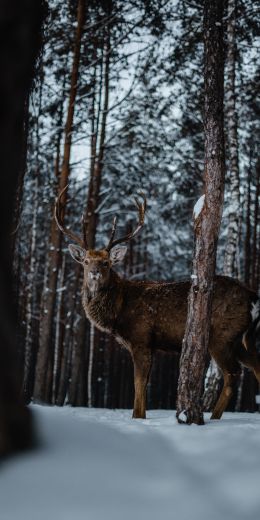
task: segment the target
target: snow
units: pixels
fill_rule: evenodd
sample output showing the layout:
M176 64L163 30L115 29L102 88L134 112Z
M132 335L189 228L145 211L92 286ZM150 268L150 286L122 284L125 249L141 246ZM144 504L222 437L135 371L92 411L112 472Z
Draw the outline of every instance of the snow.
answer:
M29 454L17 456L2 463L0 480L1 520L111 520L157 520L161 518L165 520L246 520L254 520L259 517L260 503L259 485L260 469L260 414L226 413L221 421L207 421L205 426L189 426L177 424L174 411L148 411L148 420L132 420L130 410L115 410L46 407L32 406L41 439L41 446Z
M252 304L252 307L251 312L252 318L254 321L258 319L259 318L260 310L260 302L259 300L254 304Z
M193 211L193 215L194 219L197 219L200 214L204 204L205 198L205 194L203 194L198 200L195 205Z

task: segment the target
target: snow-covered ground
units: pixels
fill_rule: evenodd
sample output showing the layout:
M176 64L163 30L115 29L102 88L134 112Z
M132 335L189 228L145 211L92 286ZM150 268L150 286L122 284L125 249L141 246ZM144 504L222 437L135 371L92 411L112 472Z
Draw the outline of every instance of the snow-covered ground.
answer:
M12 458L2 464L0 475L0 520L7 520L142 520L205 520L258 520L260 512L260 414L238 414L226 413L221 421L207 421L205 427L177 425L174 411L149 411L147 420L132 420L130 410L115 410L63 408L32 406L42 441L42 446L32 453Z

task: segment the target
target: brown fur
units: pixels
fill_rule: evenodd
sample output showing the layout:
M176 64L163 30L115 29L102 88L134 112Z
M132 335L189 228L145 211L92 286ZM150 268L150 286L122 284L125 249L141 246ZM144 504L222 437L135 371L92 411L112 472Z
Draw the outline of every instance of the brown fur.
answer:
M112 334L120 344L127 348L133 358L134 368L135 396L133 418L145 418L146 410L146 389L155 350L161 350L180 353L187 315L187 300L190 287L190 282L155 283L124 280L115 273L111 267L117 260L116 253L104 251L85 251L80 258L76 255L81 248L70 246L72 256L84 266L84 279L82 301L87 318L98 328ZM224 387L211 418L220 418L230 399L233 387L240 372L240 362L254 370L256 376L260 383L260 362L255 349L247 352L242 343L243 335L252 322L250 311L253 302L257 300L256 294L234 279L222 276L216 276L214 286L213 310L209 349L211 354L224 374ZM93 281L94 276L99 277Z

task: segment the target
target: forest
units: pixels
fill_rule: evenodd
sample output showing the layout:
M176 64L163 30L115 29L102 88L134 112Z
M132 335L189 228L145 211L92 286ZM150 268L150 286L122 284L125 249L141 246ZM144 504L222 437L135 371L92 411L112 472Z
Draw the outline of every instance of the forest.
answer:
M134 391L132 362L128 352L111 336L94 328L86 318L81 303L82 267L74 262L68 251L68 241L57 227L54 215L55 202L62 189L68 185L62 209L67 227L74 233L80 233L82 213L87 224L87 240L90 250L104 247L110 236L114 216L118 217L118 235L129 233L136 226L136 211L132 198L143 192L147 199L147 211L143 231L130 243L123 265L116 269L126 278L132 280L182 281L190 278L193 253L193 207L203 193L204 144L203 125L203 2L188 0L88 0L49 0L43 30L43 42L35 67L33 85L26 101L27 115L24 126L24 159L17 192L12 238L14 262L14 293L18 308L18 355L23 377L23 389L26 402L105 408L132 408ZM217 253L217 272L236 278L258 293L260 283L260 165L257 149L260 135L259 116L259 8L253 0L226 0L224 17L224 121L226 169L224 207ZM152 409L175 409L180 357L156 352L148 387L147 406ZM244 367L228 410L253 412L258 409L254 396L259 393L258 383L250 371ZM210 362L205 385L221 386L221 375L215 365Z
M255 520L259 517L260 419L260 164L257 152L259 137L259 6L252 0L2 0L0 11L0 140L1 144L0 265L0 483L1 520L123 520L173 520Z

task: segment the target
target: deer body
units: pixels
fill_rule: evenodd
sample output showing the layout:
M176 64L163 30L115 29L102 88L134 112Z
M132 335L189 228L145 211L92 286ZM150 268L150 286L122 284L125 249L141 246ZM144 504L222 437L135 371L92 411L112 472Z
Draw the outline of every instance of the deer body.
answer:
M111 279L106 287L100 290L93 298L86 287L83 287L82 303L87 317L99 329L113 334L119 342L129 345L129 351L133 350L135 343L139 342L146 345L148 349L180 352L185 329L187 314L187 299L190 288L190 282L173 282L165 283L143 282L124 280L111 270ZM211 350L213 355L215 350L213 346L216 342L226 344L234 337L243 334L250 324L251 318L250 312L252 305L257 299L256 294L232 278L217 275L215 283L212 318Z
M113 335L120 344L127 348L131 355L134 367L135 396L133 418L145 418L146 410L146 390L152 363L153 353L157 350L166 350L177 354L181 351L187 316L187 305L190 282L176 282L168 283L124 280L114 271L113 266L124 258L126 247L116 247L120 242L124 242L132 238L137 232L130 233L121 239L114 240L115 228L115 220L110 241L105 250L89 250L84 242L63 227L58 197L56 219L61 230L77 240L80 246L68 245L73 258L83 266L84 274L82 301L86 316L96 327ZM209 351L222 371L224 378L224 386L211 418L220 418L231 397L233 388L240 373L240 362L252 369L260 383L260 358L255 347L256 332L260 325L259 302L255 293L234 279L217 275L214 282L214 289ZM145 205L137 202L139 214L139 230L143 224ZM252 305L256 306L251 316Z
M145 418L145 410L146 388L152 364L153 353L157 350L180 353L185 329L187 314L187 302L190 282L157 283L147 282L135 282L122 279L111 269L111 278L106 286L92 297L87 287L83 287L83 296L82 300L86 315L98 328L112 334L121 345L127 348L132 357L135 371L135 402L133 416ZM256 370L256 376L260 376L260 364L257 354L255 357L248 353L242 343L243 335L252 321L251 316L252 304L256 302L257 295L235 280L221 275L215 278L211 332L209 348L210 353L224 373L232 376L232 387L240 373L240 361ZM217 408L215 412L216 419L219 414Z

